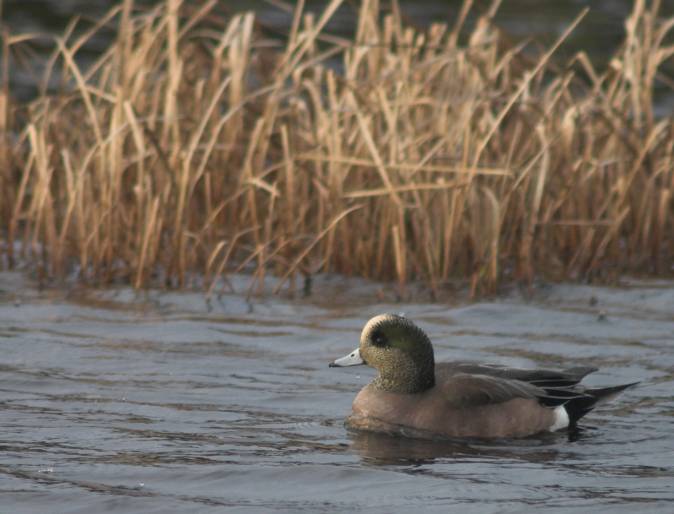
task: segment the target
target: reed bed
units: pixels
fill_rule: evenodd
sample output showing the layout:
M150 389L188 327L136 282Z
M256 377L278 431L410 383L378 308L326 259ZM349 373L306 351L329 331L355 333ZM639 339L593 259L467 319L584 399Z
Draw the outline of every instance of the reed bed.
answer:
M385 13L377 0L360 1L356 32L351 40L328 35L325 26L342 2L332 0L321 15L304 14L304 1L298 1L286 39L265 38L250 12L223 19L213 13L217 1L194 2L167 0L152 10L139 10L132 0L125 0L96 25L75 38L72 27L58 39L43 76L43 95L26 105L13 100L8 84L11 57L30 45L33 35L3 32L3 80L0 98L0 227L5 265L30 261L43 279L73 276L93 285L125 281L139 288L158 284L185 287L197 276L210 292L231 272L250 272L254 292L270 273L281 278L279 287L295 288L297 279L326 271L395 281L401 294L410 283L424 283L434 295L457 278L467 280L474 295L492 291L504 280L530 281L539 274L554 279L609 279L623 273L671 274L674 260L674 117L655 116L652 96L662 65L674 55L671 35L674 19L658 19L658 2L637 1L625 23L626 37L605 71L596 70L582 51L568 62L557 62L555 52L583 16L583 12L551 48L538 53L510 43L491 22L498 1L468 29L465 23L473 2L466 0L454 26L434 25L421 32L405 25L396 3ZM94 33L114 24L117 37L95 63L83 69L77 54ZM56 79L62 85L57 93L46 91Z

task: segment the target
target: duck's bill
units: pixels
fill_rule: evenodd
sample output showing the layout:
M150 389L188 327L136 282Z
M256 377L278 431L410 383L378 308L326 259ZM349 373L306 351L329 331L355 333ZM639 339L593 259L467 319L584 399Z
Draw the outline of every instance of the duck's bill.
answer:
M337 359L329 364L329 367L345 367L349 366L362 365L366 362L361 358L359 348L357 348L352 352L345 356L341 358Z

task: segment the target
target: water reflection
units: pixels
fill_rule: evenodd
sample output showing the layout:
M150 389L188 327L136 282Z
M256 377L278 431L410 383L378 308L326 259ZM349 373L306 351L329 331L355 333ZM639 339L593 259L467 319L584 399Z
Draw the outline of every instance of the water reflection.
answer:
M422 465L431 464L438 460L451 460L455 462L466 462L474 460L522 460L530 462L547 463L555 460L560 456L556 445L569 440L578 440L579 432L568 435L564 433L556 434L543 434L519 440L496 440L492 441L476 440L434 440L406 438L371 432L349 430L352 447L365 463L380 465Z

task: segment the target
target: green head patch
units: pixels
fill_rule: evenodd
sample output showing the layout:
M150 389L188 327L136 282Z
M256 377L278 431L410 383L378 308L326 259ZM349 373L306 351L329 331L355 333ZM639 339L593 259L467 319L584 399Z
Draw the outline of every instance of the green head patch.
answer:
M397 392L418 392L426 389L434 384L434 361L432 345L426 334L412 322L403 316L388 314L384 314L372 318L363 329L360 342L360 355L365 362L379 371L379 376L375 381L375 385L384 389Z

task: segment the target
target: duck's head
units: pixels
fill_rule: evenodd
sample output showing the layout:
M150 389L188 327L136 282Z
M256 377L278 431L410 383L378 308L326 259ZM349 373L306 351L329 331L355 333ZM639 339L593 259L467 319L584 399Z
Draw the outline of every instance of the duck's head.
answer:
M402 393L420 393L435 385L434 366L434 357L431 342L425 333L411 321L404 317L391 314L381 314L369 320L362 331L359 347L346 356L336 360L329 365L333 367L338 367L365 364L375 368L380 374L373 382L374 387L391 392Z

